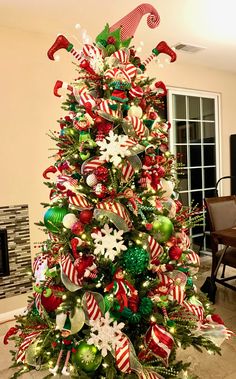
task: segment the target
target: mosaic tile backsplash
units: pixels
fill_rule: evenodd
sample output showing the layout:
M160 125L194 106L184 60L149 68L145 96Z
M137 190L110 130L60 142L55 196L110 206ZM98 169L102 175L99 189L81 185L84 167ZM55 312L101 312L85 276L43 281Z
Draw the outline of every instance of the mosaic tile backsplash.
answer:
M28 205L16 205L14 206L0 206L0 229L7 229L8 241L8 248L10 271L10 275L0 277L0 299L6 298L25 293L30 291L32 287L30 277L26 274L27 268L31 266L30 237L29 224Z

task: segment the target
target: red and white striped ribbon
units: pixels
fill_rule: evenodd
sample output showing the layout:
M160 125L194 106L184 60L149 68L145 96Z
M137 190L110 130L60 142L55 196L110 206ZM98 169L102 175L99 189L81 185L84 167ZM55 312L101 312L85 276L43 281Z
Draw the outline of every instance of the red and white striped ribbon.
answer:
M151 258L151 264L155 262L155 261L163 252L163 247L156 241L154 237L150 236L149 235L148 240L149 250Z
M144 370L139 374L137 375L139 375L139 379L164 379L163 377L156 373L152 371L149 371L145 369L146 370Z
M75 268L71 260L69 255L67 256L62 256L61 261L61 265L63 273L65 274L72 283L78 286L81 286L82 282L80 278L78 276L78 272Z
M122 180L123 182L127 182L131 179L135 172L135 171L132 165L129 161L125 161L122 165L121 169L122 175Z
M87 310L89 318L89 320L97 320L97 319L102 317L101 309L100 308L94 296L91 292L86 292L86 302Z
M129 229L133 228L132 227L132 223L129 215L127 210L126 210L124 206L117 202L113 201L107 201L97 204L97 210L111 211L110 212L119 217L123 220L128 228ZM96 214L96 210L95 209L95 212ZM113 220L112 220L113 222L115 221Z
M133 129L134 130L136 135L141 139L143 139L147 133L147 129L145 125L144 125L142 120L135 116L127 116L125 119L128 123L132 125Z
M189 250L188 254L186 255L186 259L188 262L189 263L194 264L198 266L200 266L200 258L198 254L192 250Z
M130 90L129 91L129 96L134 99L135 98L139 98L139 99L143 97L143 89L141 87L137 86L132 86Z
M200 320L198 321L203 321L204 316L203 307L201 306L197 306L193 304L191 304L186 301L185 302L184 300L183 305L187 310L188 311L194 315Z
M63 185L67 183L71 186L76 187L78 184L78 180L68 175L59 175L57 178L57 183L59 183Z
M84 209L92 209L93 207L93 206L86 198L83 194L77 193L73 195L74 196L70 195L68 196L68 200L69 204L70 204L76 207L81 210Z
M123 334L120 338L120 342L118 346L115 348L115 352L116 364L118 368L121 372L128 373L131 371L130 356L130 343L127 337Z
M83 49L83 53L84 55L89 57L93 57L93 56L98 54L101 55L101 49L100 49L96 46L88 44L84 44Z
M83 163L81 167L81 171L82 175L86 175L93 172L94 171L99 167L103 165L106 161L104 160L102 160L98 157L94 157L87 160Z
M88 93L88 91L87 87L83 87L79 92L78 94L79 96L79 102L82 106L86 106L89 103L93 109L94 106L95 108L96 102L96 101L94 97Z
M41 318L43 315L43 307L41 301L41 293L34 292L36 293L34 293L35 305L37 310Z
M116 101L112 100L109 100L107 99L103 101L99 104L99 107L100 111L105 113L115 118L118 118L119 116L120 115L118 110L113 110L108 106L111 105L117 105Z
M19 347L19 348L16 359L17 363L23 362L22 363L26 362L25 361L26 353L27 348L33 343L42 332L43 331L36 331L38 332L33 332L27 335L24 339L24 340Z
M147 347L152 353L155 356L162 358L163 360L166 364L168 363L168 359L174 344L174 340L172 336L169 332L166 331L164 327L160 327L156 324L153 324L148 330L145 336L145 343Z
M170 290L169 297L171 300L175 300L180 304L182 304L184 300L185 294L184 288L179 285L173 285L172 289Z

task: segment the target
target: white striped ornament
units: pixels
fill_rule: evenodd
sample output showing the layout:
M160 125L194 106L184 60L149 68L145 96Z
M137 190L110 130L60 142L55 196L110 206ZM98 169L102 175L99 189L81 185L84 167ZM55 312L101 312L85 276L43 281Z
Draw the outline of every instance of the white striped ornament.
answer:
M42 332L43 331L36 331L38 332L33 332L29 334L25 337L23 342L20 344L17 355L16 360L17 364L18 363L22 362L23 364L25 362L26 352L27 348L33 343Z
M150 261L151 265L163 252L163 247L156 241L154 237L150 236L148 238L149 253L150 251L151 263Z
M90 320L96 320L102 317L102 313L100 308L95 298L91 292L86 292L86 308L88 313L89 319Z
M115 351L116 364L119 370L124 373L129 373L131 372L130 355L130 343L127 337L128 336L122 335L121 336L119 341L120 343L117 348L116 346Z
M133 129L138 137L141 139L145 137L147 133L147 129L145 125L144 125L142 120L135 116L127 116L125 119L128 123L132 125Z

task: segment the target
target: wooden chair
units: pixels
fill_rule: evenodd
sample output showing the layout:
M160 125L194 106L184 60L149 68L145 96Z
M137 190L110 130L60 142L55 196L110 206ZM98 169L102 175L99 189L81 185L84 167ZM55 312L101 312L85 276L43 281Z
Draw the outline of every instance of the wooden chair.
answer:
M235 236L233 231L234 240L233 238L227 240L227 249L223 246L220 250L220 246L222 247L222 242L214 233L218 231L230 228L236 227L236 198L235 194L230 196L215 197L209 198L205 198L205 204L210 227L211 239L212 257L211 280L224 286L236 291L236 287L227 282L236 279L236 276L225 277L225 269L227 265L236 269L236 246L235 242L236 230L235 228ZM223 270L220 278L217 278L217 274L219 267L222 262L223 266Z

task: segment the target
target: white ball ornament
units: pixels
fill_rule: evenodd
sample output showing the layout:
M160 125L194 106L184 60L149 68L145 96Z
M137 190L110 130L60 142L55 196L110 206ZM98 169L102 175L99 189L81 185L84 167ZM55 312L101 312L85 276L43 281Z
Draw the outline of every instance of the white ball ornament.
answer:
M91 187L94 187L98 182L97 178L96 178L95 174L90 174L86 179L86 184Z
M68 229L72 229L71 228L78 220L74 213L69 213L65 215L62 222L64 227Z
M143 114L142 108L139 106L133 105L129 108L128 112L128 116L136 116L137 118L141 118Z

